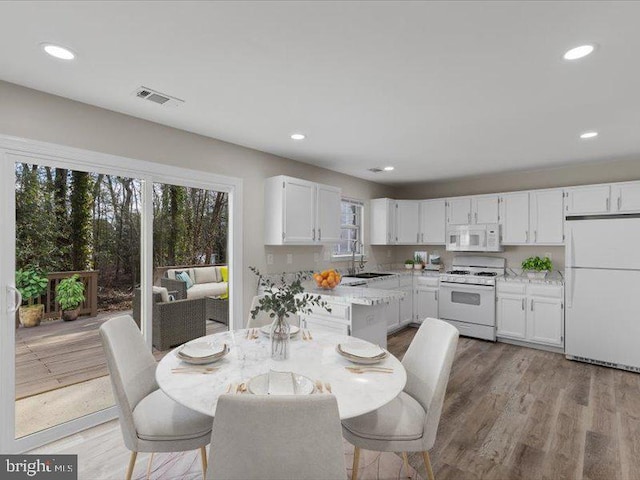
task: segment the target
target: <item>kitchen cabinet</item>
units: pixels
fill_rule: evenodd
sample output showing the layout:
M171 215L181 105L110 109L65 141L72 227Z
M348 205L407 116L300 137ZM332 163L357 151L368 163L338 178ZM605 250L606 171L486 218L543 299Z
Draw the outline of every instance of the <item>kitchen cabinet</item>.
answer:
M564 291L562 285L532 284L527 284L515 282L499 282L497 286L497 336L501 338L518 340L524 342L562 348L564 344L564 304L563 299Z
M526 336L526 299L524 295L514 295L504 294L497 296L497 307L496 312L497 334L499 336L525 340Z
M519 192L517 193L504 194L500 196L500 212L501 240L503 244L525 244L529 242L529 192Z
M396 235L395 228L395 201L387 198L381 198L370 200L370 243L373 245L391 245L395 244L395 239Z
M573 187L566 189L565 212L568 215L599 214L605 214L610 212L611 202L611 185L594 185L590 186Z
M635 213L640 212L640 182L629 182L631 183L614 184L612 187L611 199L612 197L612 209L617 213Z
M447 200L447 225L465 225L471 223L472 216L471 212L472 206L472 202L471 197L461 197L459 198L451 198Z
M341 190L335 187L318 184L316 188L316 216L317 220L316 229L317 241L324 243L336 243L340 241L341 231L340 215L341 207ZM336 221L336 212L338 212L338 217Z
M409 200L397 200L395 204L396 213L395 218L395 228L396 232L395 239L395 244L402 244L415 245L420 243L420 202Z
M417 323L421 323L427 318L438 318L439 277L417 277L414 292L414 321Z
M543 190L530 192L530 233L530 242L536 244L563 244L564 240L564 215L563 211L564 193L562 189L555 189L551 190Z
M436 244L440 245L445 244L446 233L445 229L446 223L446 201L443 199L437 199L435 200L425 200L420 202L420 243L427 244Z
M278 176L266 179L264 196L265 220L265 245L309 245L335 242L339 241L340 233L340 211L341 189L287 176Z
M497 224L499 220L499 199L498 195L490 195L488 196L480 196L472 197L472 223L479 224Z
M413 321L413 275L403 275L399 277L399 290L405 293L405 295L399 302L399 322L400 326L407 325Z

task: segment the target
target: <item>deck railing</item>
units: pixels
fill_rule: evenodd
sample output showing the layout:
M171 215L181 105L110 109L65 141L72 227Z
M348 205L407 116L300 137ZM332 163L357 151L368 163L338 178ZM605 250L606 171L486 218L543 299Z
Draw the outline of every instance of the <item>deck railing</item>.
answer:
M73 275L78 273L79 279L85 284L85 299L80 308L80 315L88 315L92 317L97 315L98 307L98 301L97 297L98 289L98 270L90 271L76 271L52 272L47 275L49 283L46 292L41 298L41 303L45 305L45 318L55 318L60 316L61 312L60 306L55 298L55 290L60 281Z

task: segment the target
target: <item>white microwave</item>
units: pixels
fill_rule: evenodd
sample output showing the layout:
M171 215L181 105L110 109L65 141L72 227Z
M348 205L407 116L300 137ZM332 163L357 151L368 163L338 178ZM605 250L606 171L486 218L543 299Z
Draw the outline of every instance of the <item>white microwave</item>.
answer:
M499 224L485 224L483 225L460 225L449 227L447 231L447 237L446 250L451 251L478 252L499 252L503 250L500 241L500 228Z

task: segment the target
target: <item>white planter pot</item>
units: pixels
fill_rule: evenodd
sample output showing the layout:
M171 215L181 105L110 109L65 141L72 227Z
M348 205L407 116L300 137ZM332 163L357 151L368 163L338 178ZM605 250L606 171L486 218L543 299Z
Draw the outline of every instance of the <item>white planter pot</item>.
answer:
M416 270L420 270L422 269L422 265L420 264L416 264L412 267Z
M545 279L548 272L548 270L544 270L542 271L526 271L527 277L530 279Z
M405 264L405 268L408 270L410 270L414 268L414 265L412 264Z

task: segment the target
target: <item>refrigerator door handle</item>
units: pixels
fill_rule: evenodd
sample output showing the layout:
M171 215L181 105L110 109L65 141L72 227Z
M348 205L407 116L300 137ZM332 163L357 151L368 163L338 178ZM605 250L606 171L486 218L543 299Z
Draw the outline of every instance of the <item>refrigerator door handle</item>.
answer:
M566 250L565 291L566 301L566 308L572 308L573 294L573 264L574 266L573 257L573 235L571 226L567 229Z

